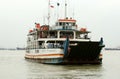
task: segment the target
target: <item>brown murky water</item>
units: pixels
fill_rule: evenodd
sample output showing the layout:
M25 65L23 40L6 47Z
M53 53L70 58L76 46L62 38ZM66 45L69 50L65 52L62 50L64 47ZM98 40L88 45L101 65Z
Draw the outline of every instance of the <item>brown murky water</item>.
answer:
M120 79L120 51L103 51L103 64L101 65L52 65L42 64L30 61L26 61L24 58L25 51L16 51L0 50L0 78L3 79Z

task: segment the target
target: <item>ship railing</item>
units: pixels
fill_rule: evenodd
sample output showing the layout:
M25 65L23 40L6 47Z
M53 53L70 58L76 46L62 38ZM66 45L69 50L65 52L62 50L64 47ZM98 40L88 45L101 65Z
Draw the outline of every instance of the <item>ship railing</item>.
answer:
M66 26L66 29L65 26L54 26L50 29L53 30L78 30L76 26Z
M47 43L47 48L59 48L63 47L63 45L58 43Z
M51 49L62 48L63 46L64 45L60 45L52 43L45 43L47 44L42 46L41 44L39 47L39 49Z
M76 39L90 39L90 37L76 37Z

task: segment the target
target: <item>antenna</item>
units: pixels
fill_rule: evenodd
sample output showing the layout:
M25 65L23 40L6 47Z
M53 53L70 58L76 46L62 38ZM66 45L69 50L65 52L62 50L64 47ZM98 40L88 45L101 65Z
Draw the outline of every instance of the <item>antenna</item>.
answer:
M73 11L72 16L73 14L73 20L75 16L75 11L74 7L75 7L73 2Z
M45 24L45 16L43 16L43 24Z
M75 16L74 10L73 8L73 20L74 18L74 14Z

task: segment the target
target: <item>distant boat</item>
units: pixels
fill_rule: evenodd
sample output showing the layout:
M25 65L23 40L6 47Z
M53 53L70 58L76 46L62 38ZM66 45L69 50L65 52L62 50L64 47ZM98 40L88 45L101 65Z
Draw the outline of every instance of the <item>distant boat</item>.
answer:
M16 50L25 50L25 48L16 47Z
M27 41L27 45L25 57L27 59L37 60L41 63L50 64L101 64L102 62L102 56L101 51L104 46L105 46L103 43L103 38L100 39L100 41L91 41L91 40L88 35L91 32L84 28L80 28L78 31L78 27L76 23L76 20L71 18L66 18L62 19L58 19L54 26L46 25L42 25L41 27L39 23L36 23L36 28L32 30L30 30L27 36L28 37Z

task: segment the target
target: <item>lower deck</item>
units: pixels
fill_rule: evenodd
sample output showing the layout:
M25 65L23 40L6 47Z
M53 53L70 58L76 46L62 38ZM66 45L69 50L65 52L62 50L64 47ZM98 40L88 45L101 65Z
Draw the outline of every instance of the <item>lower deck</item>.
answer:
M66 49L62 48L55 48L49 49L51 48L43 49L28 50L32 53L27 53L25 57L26 59L30 59L39 60L39 62L43 63L56 64L83 64L81 63L86 64L95 64L100 63L102 62L102 58L100 57L102 48L103 46L100 45L100 42L93 42L90 41L86 42L77 42L77 44L75 45L69 45L69 49L68 49L67 53L64 53L64 50Z

